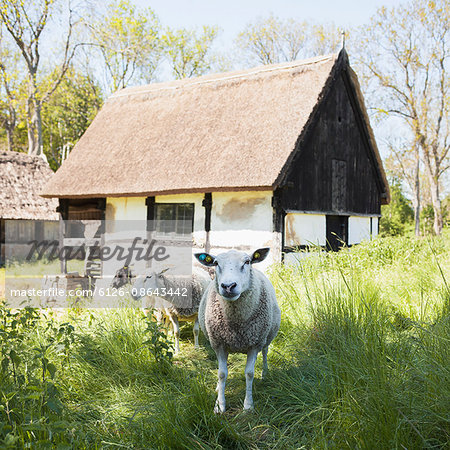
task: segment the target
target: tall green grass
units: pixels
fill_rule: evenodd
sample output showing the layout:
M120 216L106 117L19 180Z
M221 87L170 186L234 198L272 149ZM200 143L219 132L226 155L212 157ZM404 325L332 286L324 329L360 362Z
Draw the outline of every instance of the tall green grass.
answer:
M191 327L182 328L181 354L172 359L167 354L164 335L148 340L158 332L140 310L70 310L62 316L42 318L32 325L18 326L21 336L17 351L24 353L17 369L23 373L28 349L48 345L47 358L52 370L45 375L57 390L52 403L48 392L38 393L36 400L24 399L32 385L41 386L42 358L35 361L36 369L28 369L29 379L19 386L9 371L3 371L0 385L2 390L0 436L4 447L61 448L219 449L250 448L385 449L446 448L450 440L450 236L427 240L403 238L380 239L335 253L324 253L304 258L295 266L274 266L270 273L282 311L282 325L269 353L270 374L266 380L254 379L255 412L242 413L245 388L243 355L231 355L226 392L229 410L223 415L213 415L217 367L215 356L201 335L202 350L193 349ZM74 332L58 331L61 323L70 323ZM4 322L2 331L11 331ZM257 372L262 369L258 359Z

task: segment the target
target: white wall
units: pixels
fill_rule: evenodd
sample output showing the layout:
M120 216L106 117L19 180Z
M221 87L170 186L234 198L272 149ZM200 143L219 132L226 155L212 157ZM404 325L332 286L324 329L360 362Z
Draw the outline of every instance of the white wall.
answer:
M285 220L285 246L316 245L326 245L326 216L317 214L293 213L287 213Z
M221 252L234 248L249 252L261 247L268 246L272 248L271 254L265 262L260 264L258 268L263 269L273 262L281 259L281 234L273 232L273 209L271 205L272 191L244 191L242 192L220 192L212 194L210 245L212 254ZM204 198L204 193L193 193L191 194L161 195L155 197L155 203L194 203L194 251L203 250L206 242L205 221L205 208L201 205ZM147 208L145 204L145 197L107 198L106 220L114 219L121 220L127 219L146 220Z
M272 191L242 191L238 192L218 192L212 194L211 230L210 235L211 253L219 253L233 248L250 253L259 247L271 247L272 251L267 259L257 267L263 270L274 261L279 261L281 256L280 247L280 238L279 233L273 233L273 209L271 205L272 197Z
M145 203L145 197L109 197L106 202L105 218L106 222L106 231L104 237L106 245L109 241L112 249L122 241L128 244L132 241L134 237L140 237L143 241L146 237L146 229L147 209ZM102 268L104 276L111 277L123 266L123 262L117 260L114 258L103 262ZM139 272L145 270L145 263L134 261L134 271ZM111 282L104 280L106 285ZM139 248L145 248L141 244Z
M348 233L348 244L350 245L359 243L364 240L371 240L370 229L370 222L371 218L366 216L349 216Z
M120 197L116 198L107 198L106 215L105 213L106 220L138 220L147 221L147 207L145 203L147 197ZM205 194L197 194L162 195L155 197L155 203L194 203L194 246L203 248L205 240L204 224L205 216L205 208L201 205Z
M146 221L147 217L147 208L145 204L146 197L111 197L107 199L105 215L106 220L141 220Z

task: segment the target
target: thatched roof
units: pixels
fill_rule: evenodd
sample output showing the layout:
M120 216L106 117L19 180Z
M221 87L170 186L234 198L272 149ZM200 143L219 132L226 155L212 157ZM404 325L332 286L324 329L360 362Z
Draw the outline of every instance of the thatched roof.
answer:
M43 187L48 181L53 174L53 172L48 165L41 157L31 156L21 153L10 151L6 151L0 152L0 219L22 219L45 220L54 220L58 219L58 215L55 210L58 205L57 200L41 198L40 194Z
M57 173L45 188L44 195L64 198L123 196L139 196L169 193L272 189L279 184L285 167L317 105L322 97L346 54L341 52L343 56L331 55L307 60L260 67L240 72L225 73L125 89L111 96ZM380 172L384 174L374 139L374 151L380 164Z

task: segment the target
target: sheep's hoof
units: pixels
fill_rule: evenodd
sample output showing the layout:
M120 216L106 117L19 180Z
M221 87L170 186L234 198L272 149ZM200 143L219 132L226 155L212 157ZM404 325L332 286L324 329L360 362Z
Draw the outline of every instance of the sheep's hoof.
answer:
M221 414L225 412L225 408L222 409L219 404L217 400L214 408L214 413L217 414Z
M244 406L243 410L246 411L250 411L254 410L254 406L253 403L248 403L244 401Z

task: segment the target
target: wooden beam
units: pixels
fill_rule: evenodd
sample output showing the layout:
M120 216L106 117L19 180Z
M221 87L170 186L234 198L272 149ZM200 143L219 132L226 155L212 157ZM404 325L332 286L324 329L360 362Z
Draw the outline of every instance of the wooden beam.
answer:
M210 251L210 238L211 224L212 202L212 193L205 193L204 198L202 202L202 205L205 209L205 222L204 226L206 235L205 240L205 251L208 252Z

